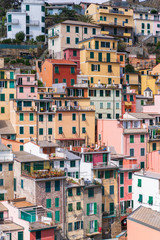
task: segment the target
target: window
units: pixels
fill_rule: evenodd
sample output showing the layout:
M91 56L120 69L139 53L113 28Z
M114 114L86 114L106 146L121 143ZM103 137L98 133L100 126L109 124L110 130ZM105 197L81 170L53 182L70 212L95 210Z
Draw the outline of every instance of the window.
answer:
M43 115L39 115L39 122L43 122Z
M100 90L100 97L104 97L103 96L104 91L102 90Z
M5 113L5 107L1 107L1 112L2 114Z
M73 188L69 188L68 191L68 197L73 196L72 189Z
M112 65L108 65L108 72L112 72Z
M130 101L134 101L133 95L130 95Z
M41 22L45 22L45 17L43 15L41 18Z
M86 128L84 127L82 127L82 133L86 133Z
M68 212L72 212L73 211L73 207L71 202L69 205L68 203Z
M111 119L111 114L107 114L107 119Z
M72 121L76 121L76 114L74 112L72 115Z
M19 115L19 121L24 121L24 115L25 114L21 113Z
M8 31L12 31L12 26L10 25L8 25Z
M134 135L130 135L130 143L134 143Z
M63 79L63 83L66 83L66 79Z
M0 179L0 186L3 186L3 179Z
M130 156L133 157L134 155L134 149L130 149Z
M141 25L142 30L143 29L145 28L145 24L143 22Z
M55 211L55 221L56 223L60 221L60 211Z
M132 186L128 186L128 193L132 193Z
M59 73L59 67L57 66L55 66L55 73Z
M111 91L109 90L105 90L105 96L111 96Z
M9 84L10 82L10 88L14 88L14 81L10 81Z
M94 52L90 52L90 58L93 59L94 57Z
M150 196L149 197L148 203L151 205L153 205L153 198L154 197Z
M72 223L68 223L68 232L72 231Z
M24 134L24 127L19 127L19 134Z
M69 44L70 44L70 37L67 37L66 39L66 43Z
M91 64L91 71L100 71L100 65L99 64L97 65L95 64Z
M41 32L44 33L45 32L45 28L43 27L41 27Z
M124 198L124 187L120 187L120 198Z
M155 151L156 151L156 143L152 143L152 150Z
M129 172L128 175L128 179L132 179L132 172Z
M102 114L98 114L98 119L102 119Z
M62 134L63 132L63 128L61 127L59 127L59 134Z
M111 103L109 102L107 102L107 109L111 109Z
M43 135L43 128L39 128L39 135Z
M100 103L100 109L103 109L103 103Z
M23 190L23 180L21 178L21 187Z
M120 93L119 90L116 90L116 97L119 97L120 94L118 93Z
M23 151L23 145L20 145L20 151Z
M59 207L59 198L55 198L55 207Z
M88 34L88 28L85 27L84 30L84 34Z
M101 42L101 47L104 48L110 48L110 42Z
M123 61L123 56L121 54L120 59L120 61Z
M120 173L120 184L124 184L124 173Z
M72 134L76 134L76 127L72 127Z
M140 179L138 179L138 187L142 187L142 180Z
M16 191L16 178L14 178L14 191Z
M145 168L145 162L140 162L140 166L142 168L140 169Z
M111 195L114 194L114 185L111 185L110 188L110 193Z
M56 77L55 79L55 84L57 84L58 83L58 79Z
M9 171L13 171L13 164L11 162L9 165Z
M96 29L94 27L92 30L92 34L95 35L96 35Z
M58 121L62 121L62 113L59 113L58 116Z
M75 38L75 44L78 44L79 42L79 38Z
M143 197L140 193L139 196L138 200L141 204L143 201Z
M119 114L116 114L116 119L119 119Z
M75 160L71 160L70 163L70 167L76 167L76 161Z
M140 135L140 142L143 143L144 143L144 135Z
M66 26L66 31L69 32L70 32L70 26Z
M110 213L111 215L114 214L114 201L113 203L110 203L109 207L110 205L109 211L110 209Z
M81 210L81 202L77 202L77 210Z
M75 27L75 33L79 33L79 27Z
M94 197L94 188L89 188L88 191L88 197Z
M19 87L19 92L22 93L23 93L23 87Z
M56 180L55 183L55 191L60 191L60 180Z
M26 5L26 11L30 11L30 5Z
M150 29L150 24L148 22L147 27L147 29Z
M23 240L23 232L21 231L22 232L18 232L18 240Z
M107 53L107 62L110 62L110 53Z
M75 50L73 50L73 56L77 56L77 51Z
M47 192L51 192L51 182L45 182L45 191Z
M80 196L81 194L81 189L79 188L76 189L77 196Z
M29 114L29 119L30 121L34 121L34 114L32 113Z
M86 121L86 114L82 114L82 121Z
M10 94L9 97L10 101L12 99L14 99L14 94Z
M35 88L33 87L31 87L31 93L34 93L35 92Z
M41 11L44 12L45 12L45 7L43 6L41 6Z
M34 127L32 126L29 127L29 132L30 134L34 134Z
M141 148L141 156L145 156L145 149L143 148Z
M119 102L117 102L116 105L116 109L119 109Z

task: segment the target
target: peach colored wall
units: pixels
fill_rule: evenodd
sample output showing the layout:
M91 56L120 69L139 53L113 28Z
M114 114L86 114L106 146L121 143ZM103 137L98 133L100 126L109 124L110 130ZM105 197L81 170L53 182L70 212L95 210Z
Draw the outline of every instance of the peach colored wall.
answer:
M147 168L150 172L151 171L155 172L160 173L160 156L159 151L152 151L154 152L149 152L148 155Z
M130 155L130 149L134 148L134 157L136 157L138 161L139 164L141 161L145 161L146 157L146 151L147 151L146 147L147 145L146 141L147 139L145 134L144 137L145 135L144 142L145 143L141 143L140 140L140 134L134 134L134 143L130 143L130 136L131 135L128 134L124 135L124 154L129 155ZM145 150L145 156L141 156L141 148L144 148Z
M159 109L160 101L160 95L154 95L154 105L144 106L143 107L143 112L149 113L153 112L160 113L160 107Z
M12 140L2 138L2 144L7 145L5 146L9 145L7 144L12 145L12 151L20 151L20 146L24 145L22 144L24 143Z
M159 240L160 238L160 232L153 229L137 223L130 220L127 220L127 240Z
M33 86L35 90L35 92L33 93L31 93L31 86L24 86L23 84L23 93L20 93L19 91L19 87L20 87L22 86L17 86L16 90L17 92L17 99L30 99L28 98L33 99L37 99L37 94L38 86Z
M114 147L117 153L122 153L122 138L123 128L119 127L122 125L118 124L118 121L116 120L108 120L102 119L104 120L98 119L97 122L97 130L98 144L100 144L99 138L99 134L101 134L101 144L105 143L105 145L111 146L115 146Z
M51 87L53 82L53 65L48 62L49 61L44 61L41 66L41 70L42 69L40 73L38 66L36 66L36 71L37 71L39 76L39 80L43 79L43 82L47 84L46 85L47 87Z

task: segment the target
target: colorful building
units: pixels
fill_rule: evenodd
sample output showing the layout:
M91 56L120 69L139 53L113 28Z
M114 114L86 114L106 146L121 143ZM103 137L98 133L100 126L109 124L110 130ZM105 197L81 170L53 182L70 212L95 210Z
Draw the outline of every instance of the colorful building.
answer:
M13 179L14 175L13 168L13 155L9 145L8 146L8 147L1 143L0 144L0 200L8 200L13 198L14 197L13 186Z
M39 79L44 83L46 87L52 87L52 84L65 83L68 87L72 86L77 83L77 64L71 61L63 59L64 60L58 59L47 59L43 62L38 61L37 64L37 71L38 79Z
M35 74L17 74L16 77L17 80L16 85L16 98L19 99L37 99L38 82L37 82L35 78Z
M127 89L123 91L122 92L122 115L126 112L136 112L136 94L135 90L130 90L130 89L128 86Z
M0 117L1 115L0 119L3 120L9 120L10 118L10 100L16 98L16 75L18 72L18 70L14 69L5 68L4 65L4 59L0 67L0 114L1 112Z
M81 75L87 75L89 79L89 84L90 86L100 84L106 84L104 85L111 84L120 84L120 63L117 59L117 44L118 42L114 37L101 35L98 35L93 37L85 39L79 43L79 47L81 48L80 55L80 63Z
M89 90L90 104L95 106L95 115L97 119L107 118L108 119L118 119L121 115L122 111L122 107L121 103L122 99L122 89L115 85L111 85L107 87L101 85L98 87L89 87Z
M149 54L151 55L144 57L146 56L141 56L141 57L135 54L129 54L129 64L131 64L136 70L151 69L156 65L156 55L154 54Z
M107 144L110 146L114 146L116 152L122 154L132 157L137 159L137 163L142 165L140 167L144 167L146 160L147 147L148 135L148 131L147 129L148 125L152 125L154 122L154 117L153 117L146 113L125 113L121 119L117 120L105 120L105 119L97 121L97 129L98 143L100 144L102 143Z
M95 24L77 21L67 20L61 23L60 23L48 28L48 50L50 55L55 59L61 59L64 57L63 50L67 48L75 48L75 50L78 46L78 43L86 38L89 38L98 34L100 34L101 30L100 26L99 26Z
M125 72L125 74L123 84L124 86L123 87L124 91L129 84L130 88L131 89L135 90L137 94L139 94L141 89L140 88L141 86L138 72L131 73L129 72L130 73Z
M88 15L92 16L94 20L97 24L101 26L101 34L111 35L112 36L117 37L121 39L129 45L132 45L133 29L134 25L133 20L133 10L131 9L116 6L112 6L104 4L90 4L85 13Z
M80 74L80 49L78 48L71 48L69 47L63 50L64 52L64 59L75 62L77 65L77 74Z

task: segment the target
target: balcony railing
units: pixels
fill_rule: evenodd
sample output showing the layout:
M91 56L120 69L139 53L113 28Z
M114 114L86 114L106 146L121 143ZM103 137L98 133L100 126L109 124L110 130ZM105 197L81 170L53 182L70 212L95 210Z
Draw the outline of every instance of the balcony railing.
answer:
M40 24L38 20L31 20L27 22L26 25L39 26L39 24Z
M18 25L19 24L19 20L17 19L12 19L11 24L14 25ZM8 24L9 24L9 23L8 22Z
M119 168L124 170L125 169L136 169L134 170L139 169L140 169L140 165L138 164L128 164L126 165L119 165Z
M33 81L21 80L17 80L16 85L31 85L35 86L33 85L37 86L38 84L38 82L37 81Z
M114 58L110 58L110 60L109 60L106 58L99 59L97 58L92 58L88 57L87 56L86 61L99 62L112 63L118 63L118 61Z
M95 107L93 106L82 107L78 106L60 106L62 107L58 107L55 109L62 111L66 111L75 110L79 111L80 110L85 110L90 111L91 110L95 110Z
M122 11L111 9L113 10L109 10L109 14L110 13L123 14L125 13Z
M17 106L15 109L15 111L36 111L37 109L37 107L36 106L28 107L21 106Z

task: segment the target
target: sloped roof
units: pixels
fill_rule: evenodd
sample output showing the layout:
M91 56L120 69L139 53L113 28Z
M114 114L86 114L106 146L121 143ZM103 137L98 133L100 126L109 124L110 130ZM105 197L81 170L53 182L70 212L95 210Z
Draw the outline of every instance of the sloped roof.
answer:
M130 220L143 225L147 227L152 228L158 231L160 231L160 212L155 211L149 208L148 208L141 206L138 208L132 213L128 216L128 220Z
M78 65L72 61L67 60L63 59L47 59L45 60L53 64L60 64L64 65L62 64L67 65L76 65L74 66Z
M130 113L128 114L136 118L141 119L154 119L154 117L153 117L147 113L139 112L135 112L137 113Z
M79 21L66 20L61 23L63 24L69 24L73 25L86 26L95 27L100 28L100 26L98 24L90 23Z
M9 120L0 120L0 135L9 134L15 134L15 130L14 130L13 126Z
M148 91L152 92L152 90L148 87L143 91Z

